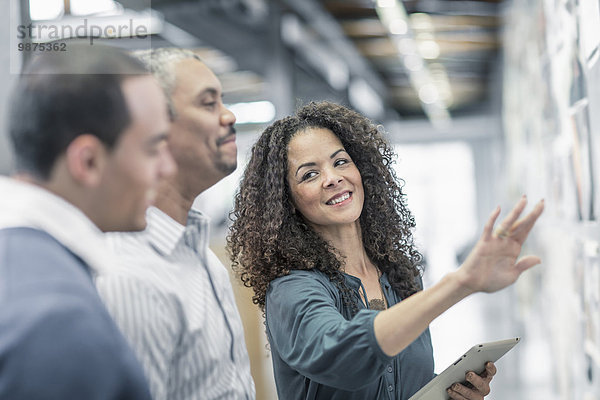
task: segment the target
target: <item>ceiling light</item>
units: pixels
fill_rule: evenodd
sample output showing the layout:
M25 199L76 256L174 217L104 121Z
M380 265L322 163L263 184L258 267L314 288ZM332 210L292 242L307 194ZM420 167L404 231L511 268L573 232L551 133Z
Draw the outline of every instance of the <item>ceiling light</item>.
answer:
M404 63L407 69L411 71L417 71L422 69L423 67L423 62L420 56L419 56L415 54L409 54L404 57Z
M63 0L29 0L30 16L32 20L48 20L57 19L63 13L64 9L64 5Z
M410 17L412 27L416 30L433 30L433 26L431 16L427 14L423 13L412 13Z
M370 118L377 119L383 116L385 109L380 96L367 82L362 79L357 78L352 80L348 88L349 101L353 107Z
M423 58L428 59L435 59L439 57L440 51L439 45L433 40L427 40L423 41L420 41L418 44L419 51L423 57Z
M86 0L70 0L70 4L71 14L76 15L88 15L101 13L114 12L120 9L113 0L96 0L92 1Z
M439 94L437 89L434 84L428 83L419 88L418 93L419 98L423 103L428 104L432 104L436 103L439 99Z
M413 54L417 53L416 52L416 44L414 40L410 38L404 38L397 42L400 53L404 55Z
M396 6L396 0L377 0L377 7L387 8Z
M408 31L408 26L405 20L401 19L395 19L391 21L390 22L388 28L391 34L403 35L407 33Z
M225 106L235 115L237 124L254 123L266 123L272 121L275 117L276 113L275 106L269 101L257 101L255 102L248 102L231 104Z
M388 36L397 48L398 56L407 70L411 85L416 91L424 112L435 126L449 123L450 119L446 101L452 97L448 82L438 75L438 81L443 81L438 88L428 67L426 60L439 58L440 52L439 44L434 40L434 29L431 16L424 13L416 13L408 15L402 2L395 0L376 0L376 12L382 24L388 31Z

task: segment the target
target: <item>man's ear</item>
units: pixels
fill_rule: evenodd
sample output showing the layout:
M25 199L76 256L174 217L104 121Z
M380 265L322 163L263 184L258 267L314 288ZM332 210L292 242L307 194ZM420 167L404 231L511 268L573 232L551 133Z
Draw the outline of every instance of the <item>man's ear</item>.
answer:
M73 140L66 149L65 159L68 170L75 181L85 186L92 187L98 185L101 180L106 163L107 151L106 147L96 136L89 134L82 134Z

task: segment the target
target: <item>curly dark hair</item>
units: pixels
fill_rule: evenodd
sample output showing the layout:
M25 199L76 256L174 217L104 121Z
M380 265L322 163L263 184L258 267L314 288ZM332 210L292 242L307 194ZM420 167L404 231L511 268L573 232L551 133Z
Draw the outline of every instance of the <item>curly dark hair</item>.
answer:
M343 106L328 102L312 102L300 108L295 115L276 121L264 131L252 148L251 157L243 176L230 217L233 222L226 242L233 268L246 287L252 287L254 291L253 301L264 311L266 294L270 282L279 277L287 275L292 269L303 270L316 269L323 272L340 289L344 303L356 314L357 308L354 297L345 284L342 272L344 260L334 248L310 227L300 212L294 212L287 180L288 166L288 144L294 135L309 128L325 128L331 130L340 140L361 174L364 188L364 205L359 219L364 246L368 257L381 271L386 273L394 290L403 298L421 290L415 278L422 272L421 255L413 243L412 231L415 226L414 219L406 205L405 196L402 192L403 181L397 179L392 166L395 156L391 147L377 128L369 119Z

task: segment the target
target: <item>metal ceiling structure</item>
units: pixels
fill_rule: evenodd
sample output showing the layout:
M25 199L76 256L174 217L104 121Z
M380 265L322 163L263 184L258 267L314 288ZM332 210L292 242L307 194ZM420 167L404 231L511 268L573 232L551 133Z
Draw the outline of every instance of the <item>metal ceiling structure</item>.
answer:
M163 0L119 0L116 8L126 13L147 13L150 9L163 22L151 45L173 45L195 49L222 79L229 101L244 102L269 99L276 105L278 117L289 113L300 103L315 99L325 99L347 103L372 118L384 122L426 117L439 128L454 117L493 114L497 114L500 105L498 88L501 51L502 0ZM62 21L73 19L69 11L79 0L64 0ZM121 38L119 45L136 48L135 38ZM105 13L84 17L106 18ZM26 5L30 0L20 0Z
M500 18L500 3L487 1L415 0L404 2L407 15L408 29L412 28L418 49L429 66L434 79L446 79L449 83L448 93L443 94L449 98L448 106L451 110L459 112L481 104L489 93L488 83L498 59ZM405 64L398 62L401 55L393 40L382 24L375 10L375 2L368 0L323 0L324 6L339 22L345 33L386 83L392 105L402 114L418 113L421 104L409 82L411 71Z
M376 118L431 117L426 105L439 98L451 115L469 115L493 112L495 91L501 46L502 4L501 0L414 0L397 2L406 14L403 21L392 21L391 28L383 22L381 7L389 6L396 0L264 0L184 1L154 0L151 7L163 13L167 21L198 38L207 45L221 50L233 57L240 69L251 72L271 83L274 68L288 68L283 73L301 80L287 85L286 94L303 100L310 97L364 103L356 107ZM416 65L426 67L431 85L422 89L423 82L415 84L415 59L406 55L412 51L417 54ZM256 76L246 73L247 77L256 80Z

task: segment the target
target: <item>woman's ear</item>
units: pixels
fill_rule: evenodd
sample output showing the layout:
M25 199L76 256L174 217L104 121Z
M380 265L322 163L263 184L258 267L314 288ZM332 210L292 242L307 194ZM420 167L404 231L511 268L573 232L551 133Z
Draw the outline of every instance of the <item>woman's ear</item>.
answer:
M73 140L69 145L66 150L65 158L68 171L76 182L88 187L93 187L98 185L101 180L106 163L107 154L107 150L104 144L95 136L91 134L82 134Z

